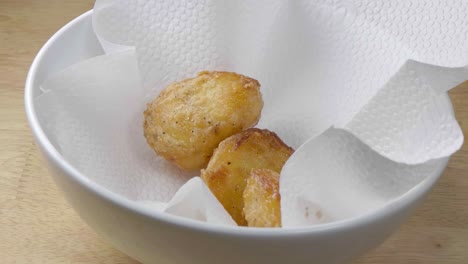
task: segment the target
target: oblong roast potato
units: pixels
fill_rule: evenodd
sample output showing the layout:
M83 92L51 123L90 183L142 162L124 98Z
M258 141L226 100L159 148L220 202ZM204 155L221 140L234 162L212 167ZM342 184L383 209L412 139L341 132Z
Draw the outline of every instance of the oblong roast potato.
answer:
M249 227L281 227L280 193L279 192L279 174L273 170L265 169L252 169L250 176L247 180L246 187L243 194L244 206L243 212Z
M243 210L244 206L243 195L246 184L246 180L250 175L251 169L269 169L279 173L286 161L293 152L293 149L286 145L275 133L265 130L250 128L228 138L221 142L210 160L206 169L201 171L201 177L227 211L239 225L247 225Z
M157 154L174 163L183 169L192 170L198 170L206 166L214 150L222 140L247 128L254 126L259 120L263 104L259 83L254 79L239 74L228 72L205 71L199 73L197 77L174 83L165 88L154 101L148 104L144 116L144 135L148 143Z

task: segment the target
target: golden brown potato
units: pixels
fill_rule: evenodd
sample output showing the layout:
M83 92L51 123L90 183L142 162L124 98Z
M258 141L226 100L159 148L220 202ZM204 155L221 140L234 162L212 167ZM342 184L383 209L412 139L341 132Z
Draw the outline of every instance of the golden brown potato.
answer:
M277 172L267 169L252 169L250 176L247 180L246 187L243 194L244 203L244 207L243 211L249 227L281 227L280 195L279 190L279 175Z
M172 84L165 88L153 102L148 104L144 116L144 134L148 143L158 154L182 168L189 170L198 170L206 166L214 150L222 140L247 128L254 126L259 120L263 103L260 91L260 84L255 80L239 74L228 72L205 72L199 72L197 77Z
M293 149L286 145L275 133L265 130L251 128L234 135L222 141L214 152L212 157L208 164L207 168L201 172L201 177L227 211L239 225L247 225L243 212L244 205L243 198L243 194L246 184L246 180L249 176L252 169L263 168L270 169L278 173L280 172L285 162L293 152Z

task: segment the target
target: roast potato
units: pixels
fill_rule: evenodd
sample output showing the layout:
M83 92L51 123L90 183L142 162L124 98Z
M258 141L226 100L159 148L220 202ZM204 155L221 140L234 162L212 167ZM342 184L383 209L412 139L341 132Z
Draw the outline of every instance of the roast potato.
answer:
M265 130L250 128L226 139L219 144L208 164L206 169L201 171L201 177L227 211L239 225L247 225L243 210L244 206L243 195L246 184L246 180L250 175L251 169L269 169L279 173L286 161L293 152L293 149L286 145L275 133Z
M247 180L246 187L243 194L244 206L243 212L249 227L281 227L280 195L279 190L279 174L273 170L265 169L253 169L250 174L250 176Z
M144 135L148 143L157 154L186 170L200 170L206 166L214 150L222 140L247 128L254 126L259 120L263 104L259 82L254 79L235 73L229 72L205 71L199 73L197 77L174 83L165 88L154 101L148 104L144 114Z

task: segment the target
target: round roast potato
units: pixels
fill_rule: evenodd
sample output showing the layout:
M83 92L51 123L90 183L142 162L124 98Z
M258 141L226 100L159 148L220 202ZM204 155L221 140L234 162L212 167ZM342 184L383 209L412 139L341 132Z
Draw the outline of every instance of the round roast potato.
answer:
M165 88L154 101L148 104L144 114L144 135L148 143L157 154L186 170L198 170L205 168L215 149L221 141L230 136L255 125L259 120L263 104L259 81L236 73L229 72L205 71L199 73L196 77L172 84Z
M293 152L293 149L288 146L274 133L265 129L250 128L228 138L221 142L210 160L206 169L202 170L201 177L216 197L236 222L240 225L246 226L248 224L245 218L244 211L244 200L243 196L247 180L250 175L252 169L269 169L279 174L284 164Z

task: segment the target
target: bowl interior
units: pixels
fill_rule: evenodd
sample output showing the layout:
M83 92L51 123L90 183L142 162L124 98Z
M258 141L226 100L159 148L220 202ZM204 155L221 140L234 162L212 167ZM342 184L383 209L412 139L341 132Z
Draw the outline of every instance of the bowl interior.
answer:
M155 212L143 207L139 207L125 198L111 192L91 181L65 161L49 141L36 116L33 99L42 94L40 86L47 77L74 63L99 55L104 53L93 31L91 23L91 10L69 23L52 37L43 47L32 64L26 83L25 98L26 112L30 125L38 143L52 161L63 166L69 176L74 178L81 184L92 190L101 196L123 207L131 209L136 213L146 215L158 220L212 232L233 233L243 235L264 235L281 236L299 232L303 233L326 232L333 230L347 229L357 225L365 225L382 219L407 208L409 204L415 203L429 190L441 174L448 160L432 175L410 191L393 202L391 206L387 206L358 217L316 226L281 229L240 228L220 226L212 226L204 223ZM450 100L447 95L444 102L447 108L452 111Z
M76 63L99 55L103 55L104 52L96 36L93 31L91 21L91 10L68 24L52 36L42 49L40 54L35 58L33 66L30 68L35 71L29 73L34 75L27 78L32 81L31 85L28 89L32 92L31 96L34 98L42 94L40 86L45 79L65 68Z

